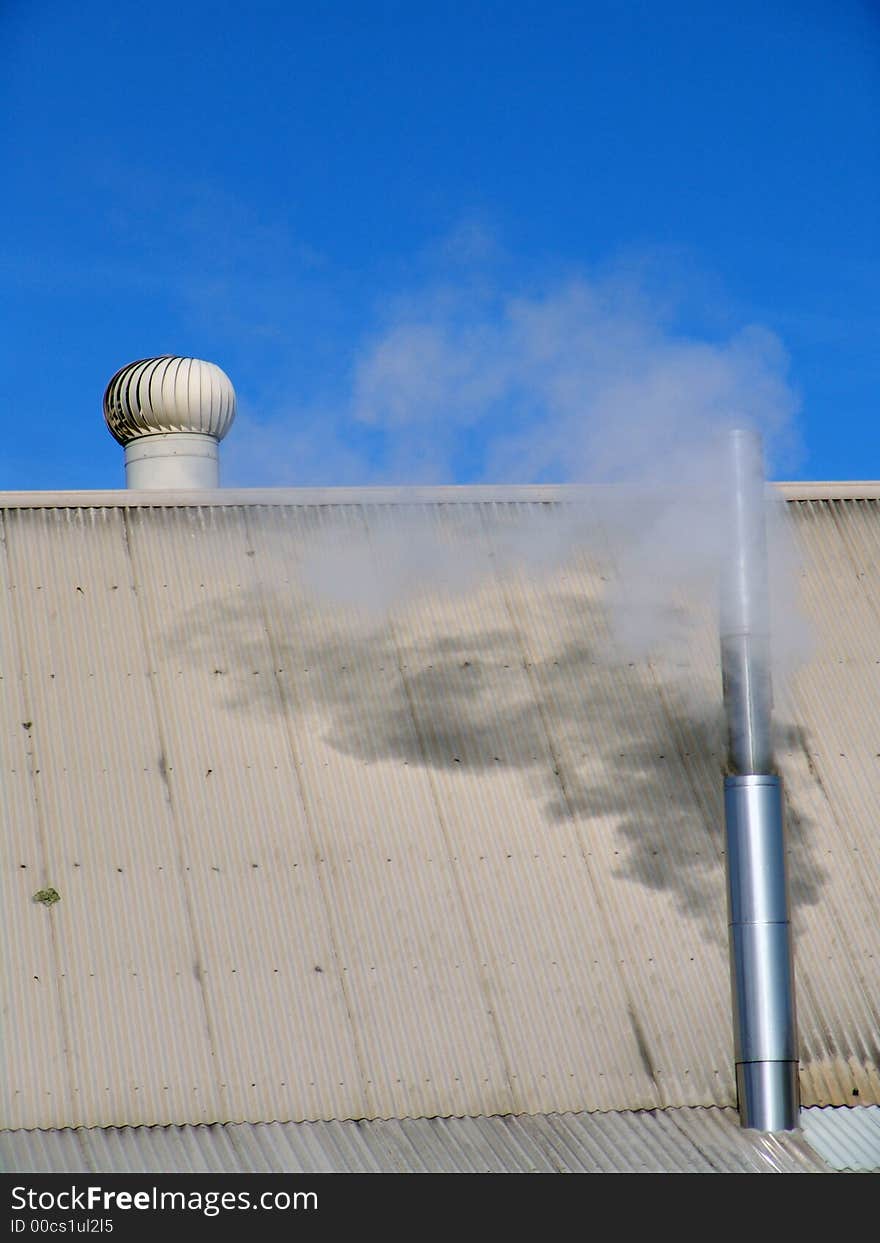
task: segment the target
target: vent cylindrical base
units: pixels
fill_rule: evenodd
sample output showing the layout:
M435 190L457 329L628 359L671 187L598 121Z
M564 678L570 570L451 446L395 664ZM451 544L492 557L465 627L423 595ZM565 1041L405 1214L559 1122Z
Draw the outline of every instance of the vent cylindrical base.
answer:
M219 485L219 446L216 438L207 434L186 432L152 434L130 441L125 447L126 486L130 489L157 490L190 490L217 489Z

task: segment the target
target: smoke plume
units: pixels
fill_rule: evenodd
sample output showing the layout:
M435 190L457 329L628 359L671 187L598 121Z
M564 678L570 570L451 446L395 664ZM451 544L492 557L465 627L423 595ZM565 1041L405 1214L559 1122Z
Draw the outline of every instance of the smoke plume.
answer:
M490 564L464 523L457 534L412 510L405 523L380 521L346 548L316 545L303 568L307 582L327 598L382 613L426 590L466 591L488 573L527 564L531 573L553 573L578 550L610 566L606 596L617 654L665 661L669 667L686 660L694 629L717 615L720 567L730 533L726 523L726 434L734 427L753 427L761 433L769 472L793 460L798 400L787 377L787 355L777 336L761 326L747 325L718 340L687 333L628 276L592 282L582 278L524 294L477 282L439 286L399 300L356 359L347 421L372 437L369 482L444 484L455 478L491 483L565 483L584 504L546 509L506 524ZM797 559L781 507L767 490L775 667L780 680L805 654L805 632L796 603Z

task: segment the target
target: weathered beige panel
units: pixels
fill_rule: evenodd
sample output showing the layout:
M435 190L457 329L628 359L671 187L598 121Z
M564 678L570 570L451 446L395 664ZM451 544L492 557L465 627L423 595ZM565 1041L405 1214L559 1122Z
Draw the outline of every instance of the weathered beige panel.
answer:
M539 557L509 564L511 531L548 513L546 503L501 501L454 490L413 504L267 504L8 506L0 602L4 795L3 896L10 932L2 963L5 1012L16 1016L4 1049L3 1125L15 1127L535 1113L734 1103L721 804L724 746L714 618L701 616L686 648L635 660L615 648L606 608L616 569L599 542L544 567ZM811 660L777 696L778 753L788 804L804 1104L879 1103L878 800L880 765L880 502L790 501L803 556L801 587L817 635ZM51 908L30 900L47 883L62 894ZM413 575L425 590L400 593Z
M601 874L585 855L563 801L547 728L498 584L492 578L486 584L450 597L437 591L394 614L395 638L409 705L417 725L424 762L428 764L468 918L474 932L485 989L519 1108L531 1112L547 1108L547 1101L589 1101L590 1108L608 1108L623 1092L645 1107L660 1104L659 1093L640 1056L638 1035L629 1022L618 954L601 891ZM477 508L454 519L476 529L484 561L491 563ZM612 1035L602 1017L609 1009L622 1017ZM434 513L431 521L451 521Z
M33 1125L35 1117L71 1117L70 1067L66 1060L66 1018L58 984L59 974L56 947L56 907L34 902L34 893L61 882L50 866L46 829L35 789L32 711L28 670L22 663L22 637L18 631L16 607L17 586L10 580L6 536L7 519L4 514L0 568L0 683L3 705L0 734L0 802L3 830L0 840L0 900L5 932L2 954L2 1071L0 1075L0 1125L7 1127Z
M357 1116L368 1111L357 1053L357 1034L349 1016L342 967L328 917L324 869L303 807L297 755L288 732L258 590L253 551L248 543L241 510L133 510L129 518L129 538L139 583L150 662L156 673L168 792L179 834L179 858L185 877L198 950L197 972L210 1024L217 1090L223 1094L222 1115L231 1119Z
M27 712L32 753L34 798L44 839L41 881L55 886L62 899L50 908L34 908L27 893L17 893L14 918L50 922L54 952L36 974L52 982L63 1028L66 1056L48 1064L42 1040L12 1044L11 1083L31 1074L35 1060L46 1079L45 1092L29 1101L24 1125L125 1121L132 1110L158 1121L184 1115L204 1120L221 1108L205 1033L205 1011L192 970L194 952L186 891L177 864L177 848L163 780L152 682L146 660L121 511L44 510L34 513L19 510L6 516L7 553L14 605L13 632L20 636L22 701ZM10 722L11 704L4 706L8 729L20 726L18 709Z
M392 633L382 617L316 597L295 558L301 545L317 542L325 558L353 547L366 556L363 510L343 508L332 510L249 511L248 523L266 609L266 623L279 669L286 723L301 762L302 787L351 1018L356 1031L369 1113L377 1115L495 1112L509 1109L515 1101L486 996L479 958L445 835L430 772L425 767L396 656ZM394 741L389 749L385 736L389 722Z
M788 797L799 1021L805 1104L863 1103L880 1099L880 963L877 934L880 923L880 862L875 827L880 817L880 617L878 610L878 546L880 539L880 506L875 502L850 500L838 502L804 502L789 507L804 558L802 585L805 608L811 621L814 648L809 663L798 672L779 711L789 739L778 751Z
M558 788L552 791L545 823L561 813L575 825L582 852L589 860L604 911L605 935L615 952L615 967L625 997L612 1025L615 1041L631 1029L638 1047L625 1061L644 1067L663 1103L729 1102L734 1095L726 932L726 892L721 848L720 745L715 722L685 708L677 683L662 684L662 669L633 661L613 643L600 584L611 568L575 557L565 566L565 579L516 574L506 586L506 605L533 688L533 696L550 739Z

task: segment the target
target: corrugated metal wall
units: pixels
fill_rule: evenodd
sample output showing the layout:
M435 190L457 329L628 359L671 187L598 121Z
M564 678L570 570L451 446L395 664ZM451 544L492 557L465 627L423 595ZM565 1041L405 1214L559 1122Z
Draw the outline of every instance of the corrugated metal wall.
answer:
M546 505L459 504L9 508L4 511L0 641L2 688L3 905L10 931L3 961L7 1024L2 1122L7 1128L505 1114L734 1103L721 820L722 745L716 644L711 624L695 631L685 659L637 661L615 652L605 601L614 563L573 549L547 577L539 556L511 561L506 550ZM790 828L804 1104L878 1103L878 802L880 654L880 505L871 501L789 503L804 553L804 598L818 635L816 650L778 704ZM31 896L51 884L62 900L46 907Z

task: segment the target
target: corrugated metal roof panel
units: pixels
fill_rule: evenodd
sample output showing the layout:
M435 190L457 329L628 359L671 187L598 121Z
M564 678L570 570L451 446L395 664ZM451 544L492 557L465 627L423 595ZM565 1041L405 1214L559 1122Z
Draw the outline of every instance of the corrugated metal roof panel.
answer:
M30 1173L92 1173L95 1168L86 1156L82 1138L84 1132L71 1129L44 1130L22 1130L0 1131L0 1174Z
M603 581L615 570L598 549L559 557L548 576L538 558L507 564L512 528L550 512L544 503L467 503L456 504L17 508L6 511L0 630L3 792L10 831L0 846L11 938L3 982L26 1038L6 1043L2 1119L11 1126L548 1113L734 1103L720 802L722 746L714 625L705 618L678 659L628 660L613 652ZM878 1102L877 852L878 502L793 502L789 507L802 543L804 600L818 632L815 654L779 702L780 756L789 809L804 1103ZM373 609L322 596L316 586L334 567ZM414 568L424 589L385 611L401 568ZM63 895L51 908L30 901L48 883Z
M37 1015L26 1023L31 1040L11 1043L3 1115L10 1124L54 1119L124 1121L133 1107L146 1116L213 1116L221 1105L207 1049L178 1037L189 1029L202 1030L206 1018L192 970L194 961L187 895L161 772L162 750L121 511L40 510L9 513L6 519L6 564L12 605L8 632L16 638L7 680L17 704L4 704L7 738L17 732L26 742L23 763L30 779L36 830L26 854L2 843L15 893L6 909L32 938L51 936L51 951L35 969L19 1015ZM62 900L48 909L30 902L34 890L53 884ZM54 1008L59 1024L41 1024ZM21 959L12 959L13 976L21 971ZM33 1078L41 1084L35 1092L24 1087Z
M802 1111L801 1125L806 1140L831 1167L839 1171L868 1172L880 1171L880 1109L876 1105L832 1108L812 1108Z
M538 1173L692 1172L791 1173L833 1172L799 1132L769 1136L740 1129L735 1110L711 1107L642 1112L465 1118L210 1125L156 1128L103 1128L41 1132L0 1132L0 1165L6 1173L92 1172L107 1173Z
M127 538L139 588L146 648L154 680L158 721L165 755L167 796L177 830L176 861L185 875L196 956L185 968L198 975L208 1024L179 1033L181 1040L209 1046L224 1117L232 1120L284 1116L359 1116L370 1110L338 946L333 935L327 861L303 803L295 713L286 714L243 515L238 509L139 510L127 516ZM178 1112L161 1120L194 1121L193 1116Z
M880 978L876 931L880 925L880 868L874 827L880 813L880 637L878 588L880 509L875 501L805 502L790 506L803 556L802 592L814 634L814 650L810 661L798 671L778 711L783 742L778 756L787 791L799 1022L805 1104L841 1104L880 1101Z
M291 558L290 530L295 530L296 549L315 544L328 556L353 547L366 554L363 510L344 509L277 514L269 512L248 513L248 526L275 658L288 726L299 760L303 798L324 875L339 962L369 1098L368 1116L403 1113L496 1112L513 1106L508 1077L462 901L456 864L450 853L431 768L423 759L391 628L377 616L338 606L330 612L299 585L296 561Z
M641 1105L728 1103L734 1093L728 1056L726 902L717 831L720 824L718 746L702 747L684 738L685 714L675 712L656 665L632 661L613 644L601 584L612 569L580 555L566 562L564 580L519 572L504 583L504 608L516 638L518 664L528 672L532 702L546 735L552 762L547 767L544 822L572 825L577 850L594 876L595 908L584 907L575 939L585 936L601 911L600 945L611 948L611 965L622 994L614 1008L620 1016L611 1039L625 1035L635 1047L627 1050L630 1100ZM638 1064L650 1081L646 1099L636 1102ZM688 996L689 1023L680 1024L682 993Z

